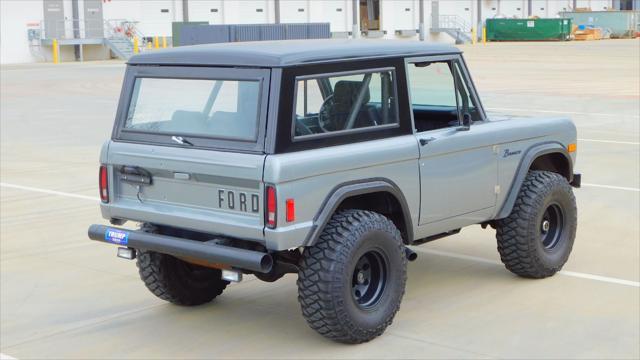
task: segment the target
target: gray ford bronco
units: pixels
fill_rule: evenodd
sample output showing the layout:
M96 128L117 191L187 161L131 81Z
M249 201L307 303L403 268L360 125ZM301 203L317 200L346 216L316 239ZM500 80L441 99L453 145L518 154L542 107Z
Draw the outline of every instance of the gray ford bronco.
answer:
M570 254L576 233L577 213L572 187L580 186L580 176L572 171L576 156L576 127L567 118L488 118L459 49L451 46L404 41L314 40L203 45L133 56L128 63L112 136L101 148L99 182L102 215L112 226L90 225L90 239L119 245L118 256L137 260L140 275L147 288L159 298L180 305L202 305L221 294L230 281L240 281L245 273L271 283L288 273L297 273L298 298L304 317L312 328L329 339L349 343L363 343L383 333L398 310L405 290L407 262L417 257L409 247L458 233L465 226L477 224L495 229L499 254L508 271L527 278L545 278L560 270ZM128 220L142 224L137 230L118 227Z

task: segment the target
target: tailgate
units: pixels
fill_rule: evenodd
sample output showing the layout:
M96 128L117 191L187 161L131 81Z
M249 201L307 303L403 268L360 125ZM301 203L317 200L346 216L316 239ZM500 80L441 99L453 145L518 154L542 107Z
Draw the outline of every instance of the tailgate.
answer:
M102 159L109 169L109 203L102 204L103 217L147 222L247 239L262 241L264 221L262 196L263 192L262 174L265 155L140 144L112 141L109 146L107 159ZM141 177L151 181L139 181Z

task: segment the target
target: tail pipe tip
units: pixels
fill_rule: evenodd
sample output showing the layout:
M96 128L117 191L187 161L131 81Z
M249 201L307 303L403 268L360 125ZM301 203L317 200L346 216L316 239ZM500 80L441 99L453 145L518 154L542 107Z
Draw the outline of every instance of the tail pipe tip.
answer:
M408 261L412 262L416 260L417 258L417 253L407 247L404 248L405 252L405 256Z

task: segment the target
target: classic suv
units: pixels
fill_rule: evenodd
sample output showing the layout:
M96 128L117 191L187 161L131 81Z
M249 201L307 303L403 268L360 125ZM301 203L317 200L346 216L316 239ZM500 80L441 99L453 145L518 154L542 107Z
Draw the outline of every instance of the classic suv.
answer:
M398 310L405 290L407 262L417 257L409 247L457 233L463 227L476 224L496 229L500 257L509 270L522 277L541 278L555 274L568 259L576 232L576 203L571 189L580 185L580 176L572 172L576 154L576 128L568 118L491 119L485 113L460 51L456 47L407 41L308 40L296 41L222 44L187 47L135 56L128 63L112 136L102 147L99 177L102 216L116 226L129 220L141 223L139 231L95 224L88 229L91 239L120 245L118 256L137 260L140 276L150 291L160 298L179 305L199 305L220 295L230 281L240 281L244 273L265 281L275 281L287 273L297 273L301 311L311 327L328 338L347 343L361 343L382 334Z

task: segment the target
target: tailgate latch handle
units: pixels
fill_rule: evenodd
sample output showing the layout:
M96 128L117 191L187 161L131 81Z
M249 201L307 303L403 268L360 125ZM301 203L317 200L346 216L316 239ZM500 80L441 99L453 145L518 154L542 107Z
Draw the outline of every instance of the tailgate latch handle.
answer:
M142 187L148 185L152 185L152 176L150 172L140 167L134 166L122 166L120 169L120 179L124 182L136 187L137 191L136 197L141 203L143 202L142 195Z
M120 169L120 179L124 182L139 186L152 184L152 176L150 172L142 168L135 166L122 166Z

